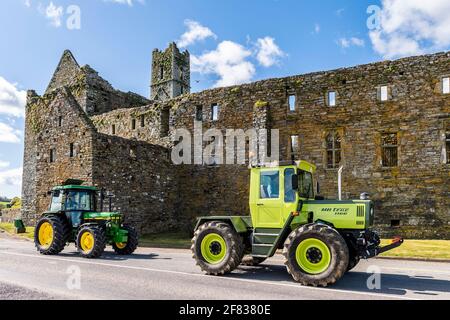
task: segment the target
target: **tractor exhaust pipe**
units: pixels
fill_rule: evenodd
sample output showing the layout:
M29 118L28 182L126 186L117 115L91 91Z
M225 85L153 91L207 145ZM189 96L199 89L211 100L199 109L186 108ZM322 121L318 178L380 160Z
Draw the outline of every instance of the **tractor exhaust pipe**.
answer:
M339 170L338 171L338 200L341 201L342 199L342 174L343 166L340 166Z

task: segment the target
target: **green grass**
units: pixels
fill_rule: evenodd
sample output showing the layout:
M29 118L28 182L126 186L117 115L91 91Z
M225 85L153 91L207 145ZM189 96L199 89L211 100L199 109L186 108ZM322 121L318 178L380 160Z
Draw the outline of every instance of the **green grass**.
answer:
M0 202L0 209L6 208L6 206L10 203L8 202Z
M181 232L173 232L171 233L162 233L145 235L140 237L139 242L140 246L152 247L167 248L190 248L191 244L191 237L189 234Z
M450 260L450 240L405 240L401 246L384 253L379 256L384 257L412 258L431 260L435 259ZM388 240L382 240L382 245L385 245L391 242Z
M13 224L7 223L0 223L0 229L1 229L11 234L15 234L15 229ZM30 239L34 239L34 227L26 227L26 232L22 234L16 234L19 236L24 237Z

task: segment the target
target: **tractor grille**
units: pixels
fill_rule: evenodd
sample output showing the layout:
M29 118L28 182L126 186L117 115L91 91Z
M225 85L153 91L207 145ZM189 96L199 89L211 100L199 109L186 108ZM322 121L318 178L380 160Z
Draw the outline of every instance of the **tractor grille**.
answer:
M359 217L364 217L365 215L365 206L363 205L358 205L357 208L357 212L356 216Z

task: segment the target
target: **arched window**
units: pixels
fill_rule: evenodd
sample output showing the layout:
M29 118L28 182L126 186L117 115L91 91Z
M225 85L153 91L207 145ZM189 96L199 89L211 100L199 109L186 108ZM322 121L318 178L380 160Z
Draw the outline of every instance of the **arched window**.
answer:
M326 137L326 141L327 161L327 168L331 169L336 168L338 168L341 162L341 138L339 134L340 133L334 132L333 133L329 133Z

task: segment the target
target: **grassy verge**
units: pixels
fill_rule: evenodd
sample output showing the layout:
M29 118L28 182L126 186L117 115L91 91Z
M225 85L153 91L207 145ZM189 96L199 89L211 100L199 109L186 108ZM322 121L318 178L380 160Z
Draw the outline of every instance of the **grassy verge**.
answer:
M13 224L7 223L0 223L0 229L5 231L6 232L11 234L15 234L15 229ZM34 227L26 227L26 232L22 234L16 234L19 236L24 237L30 239L34 239Z
M450 260L450 240L405 240L401 246L380 255L382 257L412 258L424 259L429 260L437 259L442 260ZM382 240L382 245L390 244L390 241L388 240Z
M191 238L189 234L180 232L175 232L173 233L165 233L153 234L141 236L139 242L140 246L152 247L167 248L186 248L184 249L190 248L191 244Z

